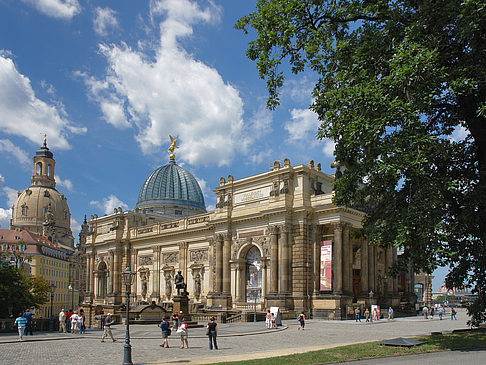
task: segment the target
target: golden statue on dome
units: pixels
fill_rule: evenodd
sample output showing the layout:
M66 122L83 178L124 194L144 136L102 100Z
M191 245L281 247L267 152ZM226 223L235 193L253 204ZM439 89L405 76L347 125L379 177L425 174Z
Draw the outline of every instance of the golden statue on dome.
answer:
M176 144L178 139L179 138L175 138L175 139L171 136L169 135L171 142L171 144L168 150L170 153L170 159L175 159L174 149L178 148Z

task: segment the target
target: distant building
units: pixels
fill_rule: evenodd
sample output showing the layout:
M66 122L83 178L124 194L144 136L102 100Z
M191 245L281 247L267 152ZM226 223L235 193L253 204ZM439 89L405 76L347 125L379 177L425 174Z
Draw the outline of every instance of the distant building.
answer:
M24 230L12 230L0 229L0 252L5 260L11 264L24 269L26 273L38 277L43 277L51 284L56 285L53 301L53 308L54 314L58 313L61 309L70 307L72 302L77 303L79 300L77 291L69 290L70 278L70 258L71 252L63 248L54 246L46 237L35 233ZM50 308L50 297L47 302L40 308L35 311L37 317L48 317Z
M54 172L55 168L55 161L52 153L47 146L46 138L44 143L33 158L33 173L31 179L31 185L21 192L18 192L18 197L12 208L12 212L11 229L19 229L37 233L46 237L55 245L69 250L74 251L74 240L70 226L70 221L71 217L66 197L55 189L56 184Z

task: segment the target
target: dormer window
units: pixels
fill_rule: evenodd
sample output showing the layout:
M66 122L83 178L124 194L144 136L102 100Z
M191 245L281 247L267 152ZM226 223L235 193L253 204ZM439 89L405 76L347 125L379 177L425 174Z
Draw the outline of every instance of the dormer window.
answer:
M44 197L49 197L50 195L48 191L46 189L44 192Z
M21 215L23 216L27 216L27 212L28 208L26 204L24 203L21 207Z

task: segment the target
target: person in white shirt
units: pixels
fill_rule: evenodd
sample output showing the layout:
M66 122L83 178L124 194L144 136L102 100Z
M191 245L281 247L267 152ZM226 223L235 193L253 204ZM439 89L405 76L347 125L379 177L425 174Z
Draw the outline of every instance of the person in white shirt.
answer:
M77 332L78 328L78 321L79 317L76 311L74 311L74 312L70 319L71 319L71 326L72 332L73 334Z
M66 333L66 325L65 321L66 319L66 315L63 308L62 310L61 308L61 312L59 314L59 332Z

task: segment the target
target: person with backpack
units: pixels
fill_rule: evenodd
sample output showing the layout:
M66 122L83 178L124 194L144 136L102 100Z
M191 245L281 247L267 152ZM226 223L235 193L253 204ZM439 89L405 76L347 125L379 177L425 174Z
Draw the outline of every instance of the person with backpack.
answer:
M158 324L158 327L160 327L163 341L160 347L164 347L169 348L168 340L168 336L172 335L171 334L170 324L169 323L165 317L164 317L161 322L162 323Z

